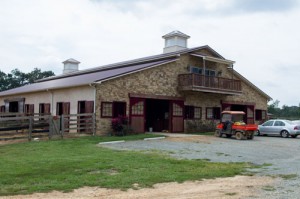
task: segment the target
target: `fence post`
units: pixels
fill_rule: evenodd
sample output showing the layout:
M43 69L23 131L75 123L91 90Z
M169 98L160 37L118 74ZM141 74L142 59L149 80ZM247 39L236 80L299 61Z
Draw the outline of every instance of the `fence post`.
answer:
M93 136L95 136L96 132L96 122L95 113L93 113L92 116L92 126Z
M48 119L49 125L49 131L48 135L49 139L51 139L53 135L53 117L51 114Z
M29 116L29 123L28 136L28 140L31 141L32 137L33 123L33 116Z
M62 113L61 118L61 125L60 123L61 129L61 136L63 139L64 132L65 130L64 119L65 121L64 116Z

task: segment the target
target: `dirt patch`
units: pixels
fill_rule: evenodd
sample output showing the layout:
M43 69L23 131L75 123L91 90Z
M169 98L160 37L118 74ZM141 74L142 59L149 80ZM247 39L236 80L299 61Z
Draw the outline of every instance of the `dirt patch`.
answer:
M109 189L94 187L84 187L69 193L64 193L55 191L48 193L37 193L30 195L22 195L3 197L1 198L14 199L20 198L25 199L59 198L63 199L72 198L93 198L116 199L136 199L169 198L176 199L187 198L191 199L196 198L227 198L234 199L248 197L258 197L262 187L273 185L274 179L270 177L248 176L236 176L229 178L222 178L192 182L176 183L165 183L157 184L152 188L146 188L135 190L130 188L128 191L124 191L113 189ZM134 186L138 188L138 185Z

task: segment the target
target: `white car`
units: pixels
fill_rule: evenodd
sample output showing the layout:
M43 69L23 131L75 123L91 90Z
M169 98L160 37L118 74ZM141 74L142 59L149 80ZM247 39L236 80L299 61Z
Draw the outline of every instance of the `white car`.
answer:
M295 124L294 122L287 120L276 119L274 120L269 120L262 124L258 126L258 130L257 135L279 135L282 137L286 138L290 136L293 138L296 138L299 134L300 136L300 124Z

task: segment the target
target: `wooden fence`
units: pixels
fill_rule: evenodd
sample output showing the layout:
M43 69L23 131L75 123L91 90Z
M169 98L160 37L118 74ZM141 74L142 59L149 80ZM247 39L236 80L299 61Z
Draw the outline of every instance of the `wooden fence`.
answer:
M26 115L17 113L5 113L0 115L0 140L22 139L26 138L30 141L35 138L40 138L47 137L50 139L54 137L63 137L68 135L85 134L95 135L96 131L95 115L94 113L84 114L76 114L56 116L48 115Z

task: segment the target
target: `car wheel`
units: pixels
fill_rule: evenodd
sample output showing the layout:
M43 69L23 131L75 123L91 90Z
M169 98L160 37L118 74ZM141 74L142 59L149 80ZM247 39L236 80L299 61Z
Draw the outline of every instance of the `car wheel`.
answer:
M220 131L221 130L216 130L215 132L215 136L218 137L222 137L222 135Z
M259 136L261 135L259 130L258 129L256 135Z
M236 132L235 136L237 140L241 140L245 139L245 136L240 132Z
M289 136L289 133L285 130L284 129L281 133L281 137L286 138L290 137Z

